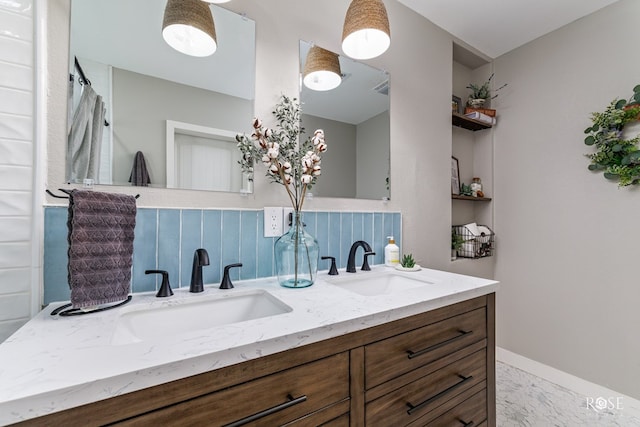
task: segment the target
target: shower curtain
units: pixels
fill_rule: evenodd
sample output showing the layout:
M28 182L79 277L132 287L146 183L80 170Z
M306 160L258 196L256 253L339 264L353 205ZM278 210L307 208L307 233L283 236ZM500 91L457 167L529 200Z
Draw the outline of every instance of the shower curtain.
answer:
M101 96L97 94L90 85L84 85L79 103L72 120L68 138L66 162L67 166L67 178L70 182L81 183L85 179L92 179L97 182L99 169L101 144L106 110Z

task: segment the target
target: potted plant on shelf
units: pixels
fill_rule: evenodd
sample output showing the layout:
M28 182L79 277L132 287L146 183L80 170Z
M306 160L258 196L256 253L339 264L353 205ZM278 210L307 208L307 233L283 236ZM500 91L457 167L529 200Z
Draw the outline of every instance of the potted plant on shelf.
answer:
M451 233L451 259L452 261L457 259L457 252L462 246L464 242L464 240L462 236L456 233L454 228L452 228Z
M294 209L289 231L277 239L274 245L274 255L278 280L281 286L299 288L313 285L316 277L319 251L318 241L305 231L301 213L306 194L321 174L321 154L327 150L323 131L319 129L310 137L303 141L299 138L305 131L300 125L300 105L297 99L282 95L273 112L277 122L276 129L266 128L260 119L255 118L252 123L253 131L250 138L243 134L237 134L236 139L243 158L239 161L244 173L253 174L254 164L261 162L266 168L266 175L271 181L283 185Z
M491 84L494 74L492 73L488 80L480 85L474 83L470 83L466 88L471 90L468 101L467 102L470 107L475 108L482 108L487 100L494 99L498 96L497 92L507 86L506 83L501 86L493 91L494 95L492 96Z

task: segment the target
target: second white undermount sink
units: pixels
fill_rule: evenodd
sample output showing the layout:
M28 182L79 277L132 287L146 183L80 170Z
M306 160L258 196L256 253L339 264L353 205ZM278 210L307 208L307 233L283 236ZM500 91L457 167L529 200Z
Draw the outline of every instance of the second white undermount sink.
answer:
M175 302L169 300L162 304L136 307L122 313L118 318L111 342L116 345L126 344L162 338L210 328L216 326L227 325L291 312L293 309L266 291L257 290L239 294L212 297L208 296Z
M340 278L328 279L328 282L334 285L339 286L346 290L365 296L371 296L388 295L401 292L419 287L433 284L434 283L420 278L415 278L408 275L395 272L391 272L379 274L371 272L362 272L359 271L351 277L347 276L341 276Z

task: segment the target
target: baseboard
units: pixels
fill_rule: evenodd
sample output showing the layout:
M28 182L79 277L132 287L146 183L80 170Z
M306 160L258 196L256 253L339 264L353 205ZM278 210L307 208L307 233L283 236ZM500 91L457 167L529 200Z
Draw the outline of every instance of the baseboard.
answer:
M621 397L623 406L623 411L629 415L640 418L640 400L638 400L607 388L535 361L500 347L496 347L496 357L497 361L502 362L537 376L555 384L573 391L584 396L596 399L600 397L607 399Z

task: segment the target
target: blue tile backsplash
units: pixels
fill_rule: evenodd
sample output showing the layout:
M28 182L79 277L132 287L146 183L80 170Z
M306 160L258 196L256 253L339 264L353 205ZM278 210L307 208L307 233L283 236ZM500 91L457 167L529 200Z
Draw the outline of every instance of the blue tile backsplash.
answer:
M224 265L239 262L243 263L243 268L231 270L233 280L253 279L275 275L273 253L273 246L277 238L263 238L263 210L168 209L138 208L136 219L132 275L132 292L145 292L158 290L161 280L160 275L145 275L144 271L150 269L160 269L169 271L172 288L189 287L194 250L204 248L209 252L210 266L203 268L203 279L206 284L219 283ZM385 212L366 213L360 212L303 212L303 218L307 231L318 239L321 255L335 256L339 268L345 268L350 245L357 240L366 240L377 254L370 260L370 264L383 264L386 236L393 235L401 248L401 214ZM44 267L44 303L69 300L70 294L67 278L67 207L45 207ZM320 261L319 270L329 269L329 261Z

